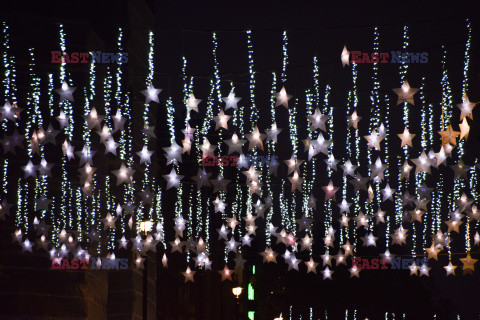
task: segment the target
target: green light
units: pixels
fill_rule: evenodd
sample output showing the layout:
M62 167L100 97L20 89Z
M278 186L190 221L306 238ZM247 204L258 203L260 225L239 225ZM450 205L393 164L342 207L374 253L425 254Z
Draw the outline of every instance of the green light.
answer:
M248 319L250 320L254 320L255 316L255 311L248 311Z
M252 265L252 275L256 274L255 273L255 265Z
M249 283L248 286L248 300L254 300L254 291L253 287L251 283Z

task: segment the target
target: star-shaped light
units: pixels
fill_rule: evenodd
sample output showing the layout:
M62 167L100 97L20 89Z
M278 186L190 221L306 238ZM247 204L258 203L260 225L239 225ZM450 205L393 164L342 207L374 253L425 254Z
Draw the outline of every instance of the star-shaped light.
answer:
M332 279L332 273L333 275L334 271L330 270L328 266L322 271L323 275L323 280L328 279Z
M209 180L211 173L207 173L205 169L206 168L198 168L198 171L196 176L191 177L191 179L195 181L197 185L197 189L199 189L205 186L211 186L211 184L209 181Z
M288 167L288 174L290 174L295 171L299 171L300 167L304 160L297 160L295 156L292 154L291 158L287 160L284 160Z
M383 180L384 178L384 172L387 168L388 166L385 164L383 164L379 156L377 159L374 164L368 166L371 171L371 176L369 177L375 180L373 181L379 182Z
M318 265L318 263L314 261L312 257L310 257L310 260L306 262L303 262L306 264L307 268L307 273L308 273L312 272L316 274L316 269Z
M412 139L417 135L410 133L407 127L405 127L404 132L401 134L397 134L398 136L401 140L401 146L402 148L406 145L413 147L412 143Z
M222 99L225 103L225 110L227 110L230 108L237 109L237 103L242 99L239 97L235 97L235 95L233 91L231 91L227 97L222 97Z
M99 115L95 107L93 107L90 112L85 118L87 122L88 126L88 130L95 128L98 130L101 130L101 122L103 121L104 117Z
M446 271L446 275L448 276L449 275L453 275L454 277L455 273L455 269L458 267L456 266L454 266L451 262L451 260L448 265L443 267Z
M409 266L410 272L410 276L414 275L417 276L418 276L419 265L418 267L414 262L413 264Z
M128 168L122 163L120 168L117 170L112 170L115 175L117 179L117 186L123 183L127 183L128 184L133 182L133 175L135 172L135 170Z
M171 164L178 165L179 162L182 162L182 157L183 149L174 141L172 141L172 143L170 147L164 147L163 150L165 151L166 163L167 166Z
M399 228L395 230L394 234L392 234L392 245L397 244L401 245L406 243L407 235L407 231L409 230L404 229L401 225Z
M225 114L223 110L220 110L219 115L214 117L213 118L216 124L215 130L217 130L221 127L225 129L226 130L228 130L228 120L232 117L230 116Z
M341 55L341 59L343 67L345 67L345 65L349 65L350 61L349 62L350 53L347 49L346 45L345 45L342 51Z
M329 146L332 142L328 140L325 140L322 133L320 132L316 140L311 140L310 142L310 146L308 152L308 160L311 160L315 155L319 153L328 154L328 148Z
M37 175L36 170L36 166L34 165L33 164L31 160L29 160L29 162L24 166L22 168L24 171L24 177L25 179L31 176L34 177L38 176Z
M249 150L251 150L255 147L259 147L262 151L263 149L263 142L261 142L265 139L266 135L259 132L258 126L255 126L255 127L252 133L244 135L246 136L246 137L249 141Z
M351 115L347 117L348 121L348 127L355 127L353 128L358 129L358 124L359 122L362 118L358 116L356 109Z
M111 228L115 229L116 228L115 224L118 218L119 217L114 217L108 212L106 217L102 219L102 221L104 224L104 230L108 230L106 229Z
M341 169L342 168L344 176L345 175L349 175L353 177L355 173L355 170L359 167L357 166L352 164L350 159L348 159L345 163L344 165L340 165Z
M283 88L279 91L281 92L276 93L276 100L275 107L279 106L283 106L288 109L288 99L289 101L292 97L292 95L287 94L285 87L281 87Z
M151 83L146 90L141 91L141 92L146 98L145 104L146 102L147 104L152 101L159 103L159 99L158 96L162 90L163 89L156 89Z
M440 134L442 141L442 146L445 146L446 144L450 144L454 146L458 145L457 144L456 138L462 133L460 132L454 131L451 125L449 125L447 129L443 131L438 131L439 135Z
M215 213L219 212L224 213L226 208L226 204L224 203L222 199L217 196L217 198L213 201L215 209Z
M228 146L228 154L231 154L235 152L242 154L242 148L246 141L247 140L240 139L236 133L233 133L231 139L225 140L224 141Z
M367 246L372 246L376 247L376 242L378 238L373 235L374 234L370 232L363 237L361 237L362 242L363 240L363 245L369 247Z
M426 251L428 256L427 259L431 259L438 260L438 253L442 250L440 249L432 243L431 247L427 248L425 248L425 252Z
M185 283L187 283L189 281L194 282L194 276L196 272L191 270L190 267L187 267L186 271L181 273L184 275L185 279Z
M364 137L368 142L368 149L374 148L378 150L381 150L380 143L384 138L381 136L375 131L374 131L369 135L364 136Z
M475 263L479 260L475 259L472 259L470 253L467 253L467 257L465 258L460 258L460 260L463 264L462 269L464 272L465 273L473 272Z
M384 202L389 199L392 200L392 196L395 192L395 189L393 189L389 186L388 182L385 187L381 190L382 196L382 202Z
M425 153L423 150L421 154L418 158L410 160L416 165L415 174L417 174L421 172L425 172L430 173L431 161L431 160Z
M192 110L198 113L198 104L203 100L199 99L196 99L193 93L192 92L189 96L189 97L185 103L186 103L187 107L188 110Z
M411 88L407 81L406 81L402 84L402 88L398 88L392 89L398 96L397 105L398 105L404 102L407 102L415 106L413 96L420 90L417 88Z
M147 147L148 146L143 146L142 150L136 153L140 158L140 164L145 163L143 162L151 163L151 157L153 153L153 151L149 151Z
M457 106L460 110L461 111L460 120L464 120L466 118L464 117L468 117L472 120L473 120L473 116L472 112L475 107L477 103L470 102L470 101L467 95L465 93L463 100L464 101L460 104L457 104Z
M326 128L325 124L326 122L330 117L326 115L323 115L318 107L317 106L314 113L306 117L311 121L311 125L310 130L312 131L316 131L314 130L319 129L325 132Z
M288 177L288 178L292 185L292 192L295 190L300 190L298 191L302 192L302 188L303 178L300 177L298 171L295 171L292 177Z
M277 263L276 258L278 254L273 251L270 247L267 247L264 252L262 252L259 254L263 257L263 261L264 263L269 262Z
M74 101L73 97L73 93L76 89L76 87L69 87L67 83L65 82L63 82L61 88L55 90L60 96L60 102L61 102L66 99L73 102Z
M434 153L436 161L436 165L437 167L443 164L444 166L446 163L447 155L445 151L444 146L441 146L441 147L438 153Z
M462 122L459 124L460 132L460 136L459 140L466 139L464 140L468 140L468 136L470 131L470 127L465 117Z
M119 145L119 143L115 142L113 138L110 139L104 142L105 148L105 153L111 153L114 155L116 155L116 150Z
M451 165L450 167L454 172L454 179L462 178L466 177L467 173L470 168L471 167L464 164L462 159L460 159L458 163L455 165Z
M203 144L199 146L202 152L202 156L209 155L214 155L214 152L217 147L212 145L209 141L208 138L204 138Z
M331 199L334 201L336 201L336 197L335 195L339 188L334 186L332 180L330 180L328 185L327 186L323 186L322 189L324 190L325 194L325 201Z
M279 133L281 133L283 129L278 128L276 122L275 122L271 125L273 126L269 129L266 129L265 131L267 135L267 140L270 140L274 142L275 143L277 143L277 138Z

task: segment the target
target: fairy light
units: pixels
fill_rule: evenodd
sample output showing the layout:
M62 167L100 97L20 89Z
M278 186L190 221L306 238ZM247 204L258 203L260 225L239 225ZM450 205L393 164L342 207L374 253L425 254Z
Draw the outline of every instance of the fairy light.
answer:
M372 74L373 84L373 88L371 92L370 98L372 105L370 112L369 133L379 129L377 129L380 124L380 116L382 111L380 107L380 101L379 94L380 84L378 80L378 62L374 62L372 66L373 70L373 76ZM372 216L374 212L374 205L379 206L379 203L381 203L380 196L380 182L374 180L373 185L375 190L375 194L374 201L366 203L366 213L368 216ZM379 36L378 27L375 27L374 29L373 52L379 52ZM372 165L373 161L373 152L372 148L367 150L368 165ZM369 224L368 230L372 231L373 225ZM371 170L368 168L368 174L371 175Z
M466 19L467 25L467 39L465 47L464 62L463 74L462 89L462 94L461 101L463 98L466 94L468 89L468 73L470 66L471 39L471 24L469 19ZM455 179L459 182L454 184L455 191L454 193L455 199L458 199L461 189L467 187L471 193L475 193L474 189L472 189L472 183L467 185L464 180L465 179ZM470 238L470 222L468 218L466 223L465 240L465 247L467 252L470 252L471 247ZM464 154L464 150L465 140L458 141L457 151L458 157L460 160ZM475 172L475 168L469 168L471 181L472 179Z
M447 71L446 66L446 59L447 53L446 49L444 45L442 45L442 50L443 52L441 61L442 69L442 77L441 81L442 91L442 115L441 122L442 130L447 127L450 123L452 115L453 98ZM453 194L457 192L457 180L454 183L454 188L453 192L449 193L447 197L448 203L448 211L455 211L455 202L453 198ZM449 244L447 247L450 261L451 259L451 248ZM441 175L438 181L442 184L437 187L443 187L443 180ZM441 214L442 210L438 212ZM443 193L443 190L440 191Z
M60 207L60 217L63 217L54 227L56 233L63 228L72 228L72 224L73 210L71 200L72 202L72 192L71 184L67 177L67 170L66 155L62 159L62 179L61 183L62 195L62 199ZM65 134L68 140L72 142L74 125L73 108L72 104L67 98L60 103L60 108L65 114L68 119L70 119L70 125L65 128ZM67 52L66 41L66 37L62 24L59 27L60 48L62 52ZM66 63L63 59L60 65L59 76L60 83L62 84L66 82Z
M403 205L402 201L401 196L408 188L409 183L409 179L401 180L401 173L399 170L398 175L397 193L396 191L395 196L395 225L401 225L402 221L403 209ZM406 80L406 76L408 68L408 64L402 60L399 66L400 83L403 84ZM403 148L403 156L398 156L398 168L400 168L403 164L406 159L409 159L409 150L407 144ZM403 105L403 120L405 127L409 127L409 109L408 104L406 101ZM405 24L403 31L403 44L402 48L405 53L409 44L408 28ZM415 240L415 223L412 227L413 231L413 236Z
M16 91L16 86L15 57L10 52L9 28L6 22L2 22L3 30L2 28L3 38L3 65L5 69L2 81L4 89L4 96L5 100L9 100L13 103L17 102L15 97ZM2 167L2 190L3 194L7 194L8 180L8 165L9 163L7 157L4 157ZM3 132L7 132L7 125L6 121L2 121L2 126Z
M331 87L327 83L325 91L323 102L323 113L328 114L330 118L328 119L327 124L327 128L328 138L331 142L328 148L328 156L330 157L333 153L333 107L329 107L329 98ZM332 227L333 219L332 204L333 200L329 198L324 204L326 215L326 221L325 236L326 236L330 227ZM332 176L332 172L333 170L329 167L327 167L327 179L330 180Z
M275 72L272 72L272 85L270 93L270 111L271 123L274 123L276 119L275 96L276 89L277 83L277 77ZM272 206L269 210L266 217L265 231L266 239L266 245L267 247L271 246L271 234L267 230L268 226L272 223L272 219L275 212L275 206ZM271 141L267 141L268 155L271 156L275 153L276 148L276 144ZM271 185L271 177L272 176L268 175L267 186L268 193L271 197L272 194Z
M353 110L357 110L358 103L359 99L358 98L357 84L358 76L357 65L355 62L352 66L352 90ZM355 152L355 164L360 165L360 136L358 130L354 130ZM354 216L358 215L361 209L360 202L360 193L359 191L355 194L354 203ZM355 245L353 250L355 254L357 246L358 239L357 238L357 231L355 227L353 230L353 240Z
M424 92L425 81L425 77L422 77L422 80L419 92L419 95L421 103L421 119L420 123L422 135L421 136L421 142L422 150L426 150L431 147L431 143L427 140L426 135L427 131L425 130L427 113ZM430 210L425 213L422 234L422 243L423 243L422 247L427 247L427 237L426 237L428 225L428 218ZM416 188L420 188L422 184L426 181L426 172L421 172L415 176L416 182Z
M385 181L389 181L390 176L390 172L389 168L390 166L389 145L390 127L389 118L390 120L390 108L386 107L385 110L386 114L384 119L385 131L386 139L384 139L384 161L387 166L384 173L384 177ZM385 223L386 227L385 229L386 249L389 245L390 236L389 238L390 230L390 215L385 215ZM385 105L388 106L390 105L389 95L384 96ZM378 205L378 209L382 209L380 203Z

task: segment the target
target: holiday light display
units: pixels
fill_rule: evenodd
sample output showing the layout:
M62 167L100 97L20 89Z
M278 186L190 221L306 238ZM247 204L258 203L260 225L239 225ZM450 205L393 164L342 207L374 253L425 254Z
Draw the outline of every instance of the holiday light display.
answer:
M282 33L282 72L272 72L268 100L262 102L257 94L252 30L245 33L248 56L248 83L245 97L237 96L240 86L233 81L223 81L218 57L219 35L212 33L212 76L205 92L195 89L198 79L188 76L187 57L182 58L183 97L179 101L168 92L154 86L154 33L148 33L148 74L142 92L128 92L124 79L125 66L119 63L107 66L101 89L97 67L93 62L87 65L88 86L75 88L64 62L59 65L59 75L50 74L47 79L48 92L42 92L42 79L36 73L36 51L29 48L29 81L32 87L25 101L31 108L22 112L16 97L14 57L10 56L8 26L3 22L3 56L5 72L2 79L6 101L2 110L3 150L5 155L14 134L10 123L16 123L25 136L26 154L18 165L5 157L1 162L2 199L10 188L17 196L13 221L18 229L13 237L19 241L25 254L31 253L33 240L37 240L56 258L89 246L100 252L103 238L108 254L132 245L134 251L148 251L159 240L167 251L161 263L168 266L168 256L175 251L185 254L188 266L184 273L185 282L194 281L196 266L209 267L212 259L222 259L221 280L232 280L231 261L243 266L243 249L249 250L258 233L265 236L264 250L257 252L265 263L287 263L288 269L317 274L324 280L335 278L353 257L368 247L389 258L399 248L406 248L412 257L425 256L432 261L447 253L450 262L443 267L447 276L475 271L475 246L479 244L477 159L473 164L463 162L475 103L468 100L472 29L468 20L461 95L456 96L446 65L447 49L442 49L441 105L429 102L425 94L427 78L413 79L407 77L408 63L400 63L396 88L384 95L378 62L372 64L368 110L359 110L359 66L349 60L350 52L344 46L340 60L351 82L342 113L336 112L330 98L335 89L330 83L320 84L318 57L312 59L312 87L303 91L287 84L288 58L288 39L286 31ZM165 110L169 145L161 151L156 150L153 111L158 106ZM239 155L239 166L232 168L202 166L204 155L220 156ZM166 239L164 207L167 191L174 199L174 238ZM248 162L246 155L272 157L286 150L289 156L267 167ZM48 163L45 150L48 143L62 150L64 157L54 163ZM146 239L140 238L140 221L153 220L156 226ZM411 276L430 276L430 266L412 264L410 269ZM393 132L392 110L402 110L401 132ZM40 106L40 98L44 93L53 107L46 118ZM23 177L12 183L8 178L14 165L23 169ZM133 110L132 93L145 99L140 113ZM373 28L373 52L380 51L380 29ZM117 50L123 51L126 31L118 29ZM404 26L402 51L410 50L408 28ZM68 36L60 25L60 49L65 52ZM100 109L91 102L102 90L104 106ZM62 131L65 141L58 144L52 123ZM99 164L99 154L115 166L107 170ZM37 236L40 222L50 221L51 232L44 230ZM462 242L461 258L452 251L452 243ZM342 129L345 133L345 145L338 144L334 138ZM198 173L191 177L184 174L187 165L193 165ZM349 269L351 278L361 277L360 268ZM220 240L221 258L210 250ZM287 129L277 126L283 118L291 125ZM79 184L69 178L73 173L80 174ZM154 166L157 158L161 164L157 178ZM4 214L8 204L1 201L0 213ZM51 167L59 169L60 175L52 177ZM57 194L52 191L57 180L61 183ZM135 264L141 268L144 259L138 256ZM138 118L144 130L135 130ZM259 109L265 105L267 120ZM419 122L411 115L418 111ZM399 146L400 155L392 154ZM20 123L20 113L27 118ZM53 247L46 245L50 239Z

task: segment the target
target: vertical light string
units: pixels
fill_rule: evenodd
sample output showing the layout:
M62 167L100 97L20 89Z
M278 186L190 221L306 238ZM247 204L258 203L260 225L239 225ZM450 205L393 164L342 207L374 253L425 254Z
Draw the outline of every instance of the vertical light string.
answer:
M390 108L388 107L390 103L389 96L385 94L384 97L384 105L387 106L385 109L384 123L385 129L385 134L386 136L384 140L384 162L387 166L384 173L384 181L390 181L390 163L389 146L390 138L389 140L390 134ZM390 239L389 234L390 236L390 215L386 213L385 218L385 226L386 224L385 230L386 248L388 248ZM381 210L381 205L379 202L378 210Z
M275 72L272 72L272 84L270 94L270 112L271 120L272 124L275 123L276 119L275 96L277 84L277 77ZM273 215L278 210L275 210L276 206L272 205L267 214L266 221L266 226L267 230L272 223ZM274 155L276 150L276 144L272 141L268 141L267 144L268 151L270 156ZM269 173L268 177L267 188L269 196L273 195L271 187L271 176ZM266 246L271 246L271 234L265 230Z
M444 45L442 45L442 51L443 51L441 60L442 70L442 77L441 81L442 91L442 116L440 120L442 129L443 130L448 127L451 123L453 100L451 87L446 66L447 51ZM457 178L454 183L454 190L448 194L447 198L448 204L448 218L450 221L450 210L454 211L455 209L454 193L456 193ZM451 261L451 246L447 244L448 255L449 253L449 258ZM443 187L443 180L442 183L437 186L438 188ZM442 179L442 176L439 177Z
M373 84L373 88L370 94L370 99L372 106L370 110L369 133L379 129L378 128L380 124L380 118L382 110L380 106L380 101L379 94L380 84L378 80L378 62L374 62L372 66L373 72L372 76ZM366 214L370 217L372 217L374 212L374 206L379 207L381 202L380 195L380 181L374 180L372 179L374 185L375 195L374 199L366 204ZM378 27L375 27L374 29L373 52L379 52L379 36ZM373 149L367 150L368 165L371 166L374 161L373 156ZM368 228L371 232L373 228L373 224L369 224ZM371 170L369 166L368 175L371 176ZM374 152L378 154L378 150Z
M258 120L258 111L256 107L255 100L255 82L254 59L253 53L254 55L252 40L252 35L251 30L247 30L247 40L248 60L249 82L249 96L250 104L246 104L250 106L249 114L251 114L250 130L248 131L253 131ZM253 203L252 195L248 190L247 192L248 187L245 187L246 201L246 206L242 213L244 216L248 213L252 213L252 201ZM254 158L257 154L257 149L255 148L251 150L251 154ZM260 177L260 183L265 182L261 179L264 177ZM246 127L243 129L246 130Z
M331 88L329 84L327 84L325 90L323 101L323 108L322 113L330 115L327 121L327 126L326 126L328 138L331 142L328 148L328 159L333 155L333 148L334 144L333 137L333 107L330 107L329 102L329 97ZM326 236L330 227L333 227L333 214L332 207L333 199L329 199L324 202L324 207L326 215L325 216L325 236ZM331 179L333 171L328 165L327 167L327 178L328 182ZM342 239L340 239L340 244L342 244Z
M401 172L399 169L398 174L398 180L397 191L395 194L395 221L397 226L401 226L403 217L403 203L401 197L402 194L408 190L409 182L408 176L405 180L401 180ZM400 85L406 81L406 76L408 69L408 65L403 59L399 66ZM401 168L404 162L409 159L409 152L408 145L403 146L403 155L398 156L398 168ZM404 126L408 128L409 126L409 106L407 102L403 102L403 118ZM408 27L405 25L403 29L403 39L402 52L406 52L409 44ZM413 224L412 227L413 238L415 239L415 224ZM412 251L413 255L415 251L415 240L414 245Z
M131 109L128 91L124 87L122 79L123 73L122 66L125 64L118 63L115 67L115 81L116 83L114 97L116 104L120 109L121 116L127 119L124 129L120 132L119 146L120 148L119 157L127 168L132 168L133 164L132 150L133 136L133 121L129 121L131 117ZM123 200L125 204L133 203L134 199L134 183L128 183L123 186ZM111 211L115 211L115 202L112 195L109 190L106 190L107 210ZM117 47L118 52L123 52L123 48L122 43L124 39L124 33L121 27L118 28ZM115 237L115 229L109 231L108 249L113 249ZM139 224L136 220L141 214L137 207L136 217L132 217L136 226L137 232L139 232ZM126 224L124 219L121 219L121 234L125 233L126 229Z
M464 62L463 74L462 87L462 97L460 97L460 101L463 101L463 99L467 93L468 87L468 73L470 66L471 39L471 24L469 19L467 19L467 38L465 47ZM456 194L455 199L459 199L460 189L469 189L465 191L467 191L473 195L475 201L476 192L472 188L472 184L471 182L467 184L463 178L459 178L459 183L453 186L458 188L458 192ZM470 222L468 218L466 222L465 240L465 244L466 252L470 252L471 248L470 237ZM464 150L465 140L463 139L458 142L457 152L459 160L464 156ZM475 168L473 165L469 170L470 175L470 180L473 180L473 176L475 173ZM478 159L475 160L477 163Z
M421 108L421 118L419 131L422 133L420 139L421 137L421 144L422 150L426 150L431 148L431 141L428 141L426 136L427 130L426 131L427 112L425 98L424 93L425 81L425 77L422 77L422 80L420 88L419 93ZM429 218L429 214L430 210L427 210L424 215L423 221L422 240L422 246L423 248L427 247L427 237L426 237L428 225ZM426 182L426 172L421 172L416 175L416 183L417 187L421 186L422 184Z
M9 27L3 20L2 25L2 31L3 39L2 43L3 59L3 65L4 71L2 79L2 82L4 90L4 101L11 101L11 103L17 103L16 98L16 85L15 58L11 52L10 54L10 40ZM7 195L8 179L8 167L9 163L7 157L4 157L3 162L2 160L1 177L2 184L1 189L4 197ZM1 127L6 134L8 128L6 120L2 122ZM28 131L26 134L29 135Z
M148 35L148 44L149 48L148 57L148 74L145 81L146 87L152 85L154 73L154 64L153 60L154 54L154 38L153 33L151 30ZM151 166L150 161L145 161L145 166L143 171L142 184L142 191L153 189L154 193L156 190L156 188L152 186L154 182L150 181L151 171ZM142 215L138 218L144 220L148 220L157 221L157 217L153 217L155 202L152 202L150 206L147 209L141 200L139 207L139 213ZM143 117L143 123L144 127L150 126L150 121L149 117L150 111L150 102L144 104ZM148 148L149 144L149 138L148 133L144 131L142 135L143 146ZM159 189L158 192L162 192Z
M357 83L358 77L357 64L353 62L352 69L352 96L353 110L357 110L359 100L358 95ZM354 147L355 153L354 152L355 161L355 165L360 165L360 139L359 130L352 129L354 133L355 149ZM354 200L354 211L353 216L358 216L361 209L360 200L360 190L356 192ZM357 247L358 238L357 237L357 228L352 228L353 233L354 249L354 254Z
M289 231L293 231L295 224L291 221L295 219L295 214L290 212L290 203L289 199L295 197L295 193L293 191L291 197L287 197L285 193L286 186L285 183L286 179L282 179L282 184L280 198L279 196L281 210L282 220L282 225ZM288 61L287 47L288 43L287 33L285 30L283 33L283 40L282 51L283 55L282 68L282 72L280 78L283 86L287 79L287 74L286 72ZM292 153L295 158L296 154L296 136L293 129L296 126L289 126L289 134L290 140L292 144ZM295 123L295 111L294 100L292 99L289 104L289 108L288 112L289 116L289 123Z
M65 154L62 160L62 181L61 185L62 191L62 199L60 209L60 220L56 226L54 226L55 234L59 232L61 228L66 228L71 229L73 228L72 224L73 210L71 201L73 192L72 189L71 184L67 177L67 172L66 163L67 159ZM65 128L65 133L68 140L72 142L73 138L74 121L73 114L73 105L67 98L60 103L60 107L70 121L70 125ZM62 52L67 52L66 43L66 35L61 24L59 28L60 44L60 48ZM60 84L67 82L66 77L66 62L62 61L60 65ZM71 83L67 85L72 85Z
M212 36L212 40L213 50L212 50L214 74L214 82L212 82L212 89L214 89L216 93L216 100L211 94L211 99L209 99L209 108L213 111L213 107L215 104L219 106L217 111L215 108L215 115L221 110L220 105L222 101L221 97L220 76L219 71L219 67L217 58L218 40L215 31ZM221 151L223 146L222 143L223 139L222 128L218 132L219 137L217 147L219 157L225 153ZM223 190L218 192L219 197L222 201L226 203L226 194ZM226 223L227 214L228 210L228 203L227 208L222 214L222 221ZM219 165L219 174L224 176L224 167ZM232 230L232 239L235 235L235 230ZM227 262L228 256L225 252L225 262ZM235 217L235 212L232 210L233 217ZM208 229L208 225L206 225L205 229ZM209 223L209 219L205 222ZM211 117L208 118L211 119ZM240 220L240 218L237 219Z

